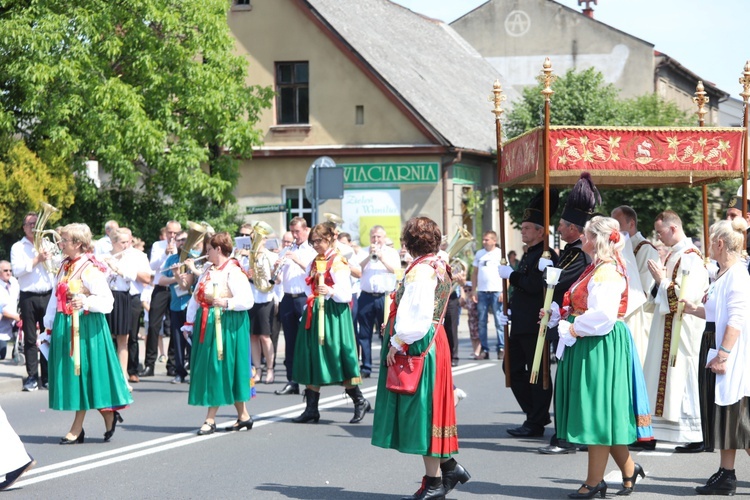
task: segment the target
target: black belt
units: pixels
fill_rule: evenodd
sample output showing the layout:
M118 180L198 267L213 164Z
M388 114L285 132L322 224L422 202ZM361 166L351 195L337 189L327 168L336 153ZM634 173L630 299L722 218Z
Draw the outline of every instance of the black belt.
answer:
M38 292L20 291L19 298L29 297L34 296L44 296L49 295L51 294L51 290L44 292Z
M385 293L373 293L364 291L361 293L364 293L376 298L384 297Z
M301 297L305 297L308 295L305 293L289 294L285 293L284 295L285 297L288 296L293 299L299 298Z
M167 286L157 285L154 286L154 291L159 290L164 290L168 291L169 290Z

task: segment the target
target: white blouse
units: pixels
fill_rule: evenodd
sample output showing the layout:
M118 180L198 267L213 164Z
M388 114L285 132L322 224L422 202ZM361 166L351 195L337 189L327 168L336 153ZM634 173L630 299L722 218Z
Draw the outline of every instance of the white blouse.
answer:
M336 256L330 271L334 285L328 289L331 291L326 296L326 300L331 299L336 302L341 303L349 303L352 299L351 276L351 269L340 256ZM315 259L307 265L307 276L309 276L312 268L315 264ZM312 288L307 285L306 292L308 296L312 294Z
M89 291L89 295L82 295L83 305L83 310L93 313L101 313L106 314L111 312L113 308L114 300L113 296L108 284L105 274L92 264L87 267L80 275L83 287ZM61 270L55 280L53 291L50 298L43 321L44 327L51 330L53 326L55 317L57 310L57 297L55 292L63 270ZM74 274L87 260L81 258L74 264L72 274Z
M720 406L729 406L750 395L750 333L750 276L743 262L737 262L715 281L714 285L716 333L716 347L721 347L727 325L737 329L740 333L731 353L727 355L726 368L726 374L716 374L715 403Z
M404 292L398 306L394 328L395 332L390 341L394 347L403 350L398 340L408 345L420 340L427 334L433 321L434 309L434 298L438 280L434 269L430 264L420 263L413 267L404 277Z
M198 309L201 307L196 298L200 284L205 282L210 275L210 283L226 284L232 296L227 298L227 310L240 311L248 310L253 307L254 301L252 291L247 277L237 265L227 264L223 270L219 270L212 266L207 266L207 269L203 272L195 286L195 292L188 303L186 323L193 323Z

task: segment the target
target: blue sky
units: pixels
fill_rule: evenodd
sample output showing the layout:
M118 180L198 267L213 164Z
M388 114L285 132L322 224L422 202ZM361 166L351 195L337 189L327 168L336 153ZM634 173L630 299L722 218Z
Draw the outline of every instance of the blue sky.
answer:
M592 5L595 19L656 45L655 49L670 56L705 80L711 82L737 99L742 89L738 81L746 61L750 59L750 0L714 0L710 2L698 0L598 0L598 5ZM414 11L450 23L488 0L391 0ZM562 4L580 12L577 0L556 0Z

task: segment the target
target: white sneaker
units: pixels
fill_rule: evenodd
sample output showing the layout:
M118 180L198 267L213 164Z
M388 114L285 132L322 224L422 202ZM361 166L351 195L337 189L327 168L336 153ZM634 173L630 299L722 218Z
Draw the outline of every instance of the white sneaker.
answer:
M467 397L467 395L464 391L457 387L454 390L454 406L457 406L461 400Z
M183 382L183 378L181 376L177 375L171 380L171 384L179 384Z

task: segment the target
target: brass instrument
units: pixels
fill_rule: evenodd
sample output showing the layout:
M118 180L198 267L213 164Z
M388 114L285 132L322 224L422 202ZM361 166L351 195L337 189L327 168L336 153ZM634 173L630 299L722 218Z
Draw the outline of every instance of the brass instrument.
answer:
M275 284L282 272L282 268L285 262L286 258L286 254L291 247L286 247L280 251L278 260L275 265L275 269L272 274L269 282L275 285Z
M322 215L326 218L326 219L329 223L330 222L334 223L337 227L341 227L344 223L345 221L339 216L336 214L327 212Z
M208 224L204 222L200 224L191 221L187 221L188 233L187 238L180 251L179 263L183 263L190 255L190 251L198 244L202 242L211 228Z
M264 238L273 233L273 228L265 222L258 221L253 226L254 235L249 255L249 268L253 270L253 283L258 291L265 293L271 291L275 283L272 277L272 273L270 260L265 250L262 246Z
M171 266L162 270L162 272L167 271L173 271L183 266L185 264L179 263ZM201 256L193 259L193 263L195 263L199 262L208 258L208 255L203 255Z
M44 227L52 214L60 210L45 202L41 202L42 210L39 214L34 229L34 239L33 244L36 251L41 254L45 252L50 254L50 258L44 261L44 266L48 273L57 273L58 269L53 262L61 262L61 251L58 245L62 237L54 230L45 230Z
M464 227L459 227L448 246L446 250L449 256L451 269L454 275L460 272L466 273L468 270L468 264L458 257L462 250L474 240L470 232Z

